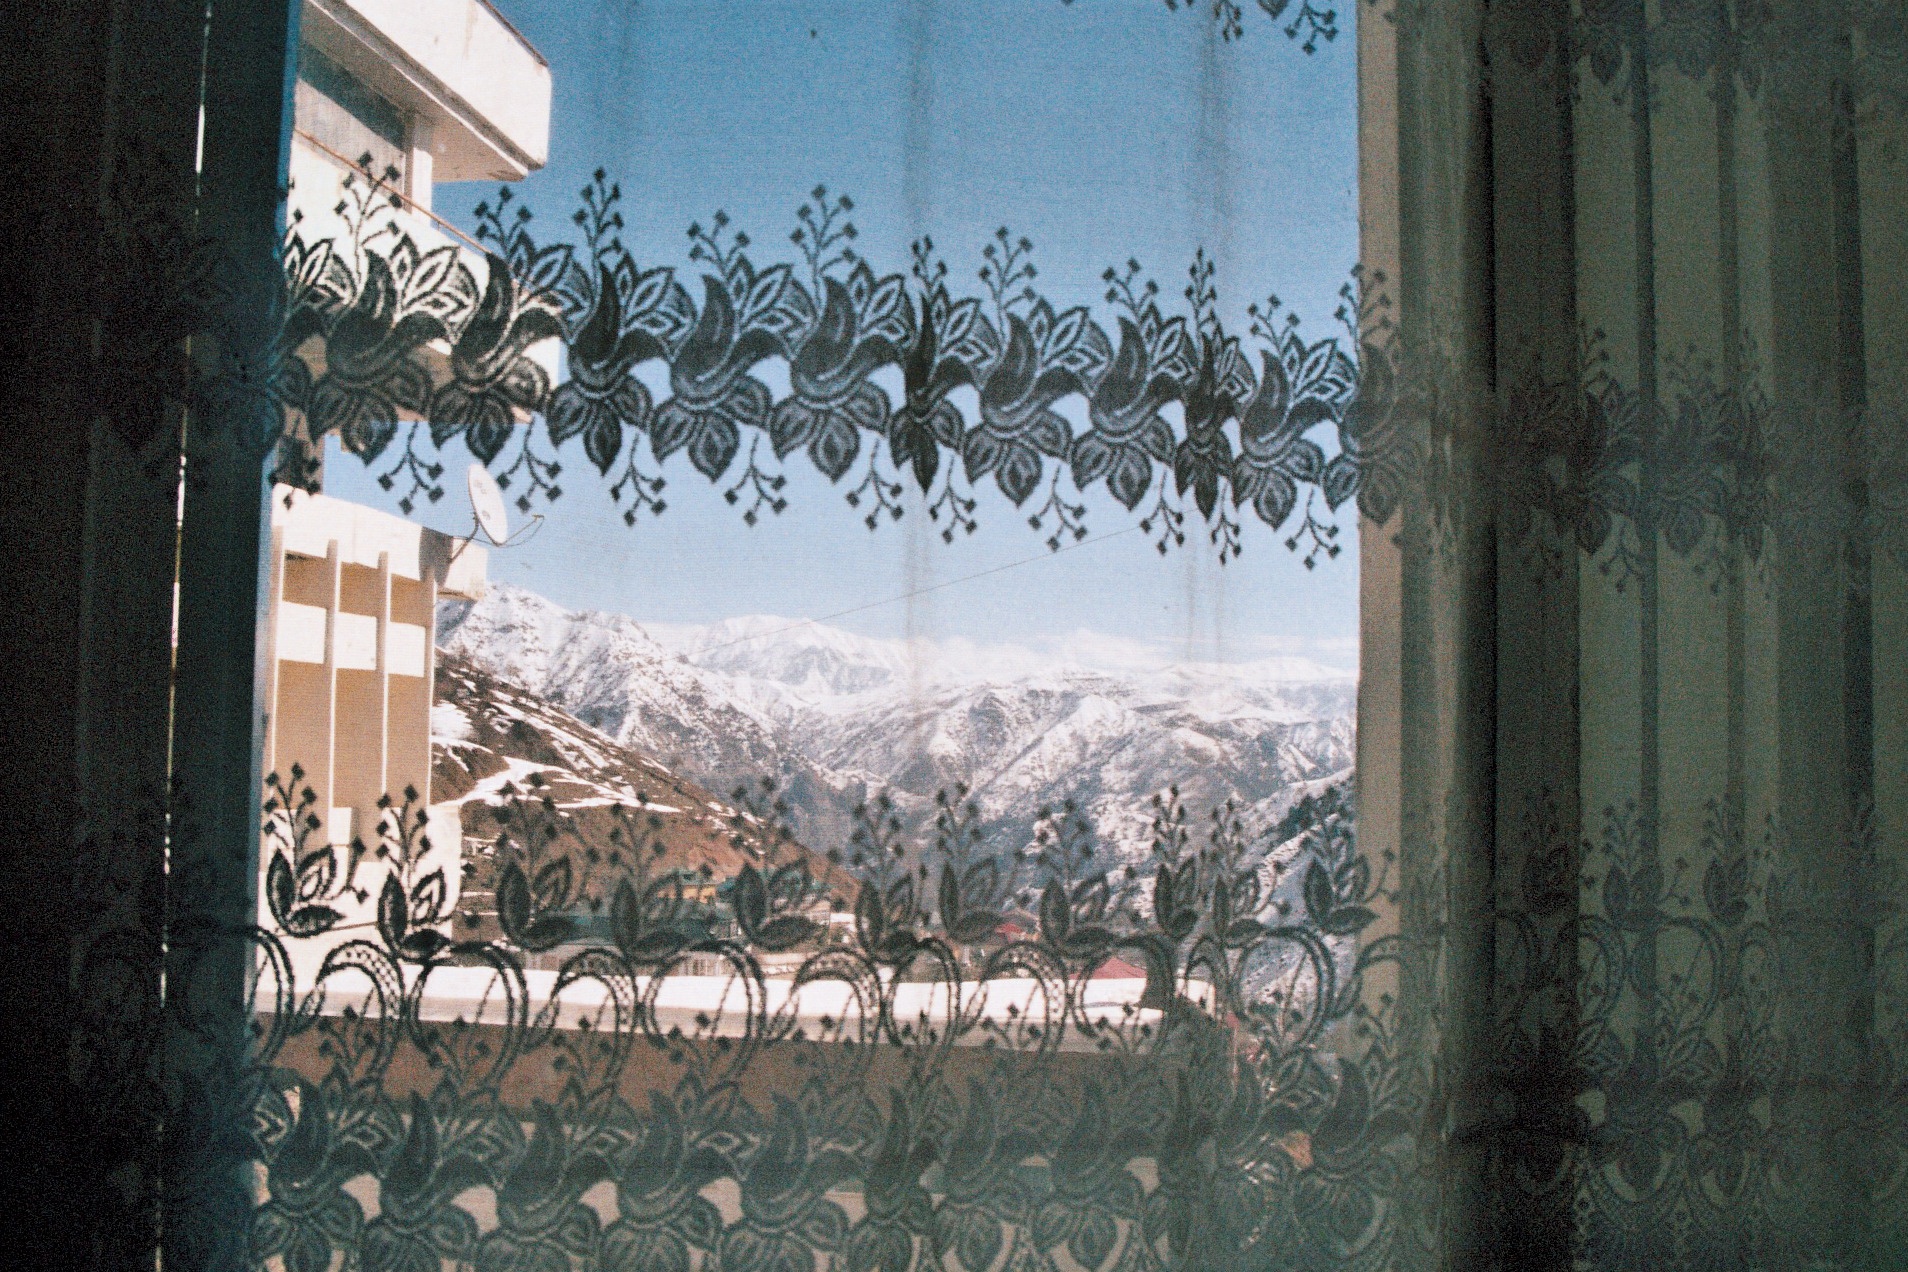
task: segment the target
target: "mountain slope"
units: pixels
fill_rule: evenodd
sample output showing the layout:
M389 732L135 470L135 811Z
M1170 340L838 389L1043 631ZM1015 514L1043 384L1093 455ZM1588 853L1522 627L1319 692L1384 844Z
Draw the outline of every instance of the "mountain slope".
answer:
M756 616L695 628L647 628L626 617L567 611L522 589L497 584L482 602L446 604L438 629L445 648L713 791L769 777L778 782L797 833L810 845L847 846L855 807L877 791L890 795L911 831L930 823L935 793L965 785L980 807L992 850L1007 854L1027 846L1040 811L1073 802L1126 862L1147 856L1152 795L1174 785L1195 811L1235 801L1249 826L1270 826L1292 804L1300 784L1343 775L1353 761L1354 678L1296 658L1234 664L1165 663L1117 653L1084 666L1085 657L1118 642L1089 636L1065 644L1062 657L869 639L818 624Z
M710 789L725 792L771 780L788 806L796 833L809 843L843 843L850 832L851 811L867 794L856 782L824 771L782 737L783 726L757 707L724 675L694 666L658 643L634 619L598 613L572 613L535 594L507 585L493 585L482 602L447 602L440 610L438 629L441 648L559 708L613 740Z
M440 650L433 713L432 802L460 805L469 859L482 857L501 829L496 812L508 802L511 788L524 795L549 797L577 845L605 853L619 824L618 807L636 814L633 822L648 840L653 871L681 870L723 880L734 876L745 864L761 864L767 844L759 822L640 751L621 744L532 693L501 680L457 653ZM802 859L844 899L852 900L853 880L818 854L795 843L778 848L783 859Z

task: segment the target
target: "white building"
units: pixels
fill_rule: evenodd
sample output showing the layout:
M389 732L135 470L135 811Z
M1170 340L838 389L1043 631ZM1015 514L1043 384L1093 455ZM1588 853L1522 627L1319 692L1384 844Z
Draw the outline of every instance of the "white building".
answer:
M481 598L487 568L484 548L360 505L277 485L273 490L268 621L265 628L265 773L277 773L294 805L309 790L315 827L304 838L300 860L327 846L333 850L331 879L318 901L342 917L330 933L292 942L295 972L308 985L324 954L343 941L362 938L377 920L377 900L390 870L401 861L406 891L440 870L445 884L435 926L446 933L461 888L462 820L458 806L431 804L431 714L435 668L435 611L439 598ZM289 819L282 810L268 817L260 871L269 872L274 854L296 843ZM295 764L303 775L294 786L290 774Z
M267 673L266 771L285 775L295 762L313 791L325 841L345 846L355 837L375 841L382 796L401 801L406 788L416 791L419 805L429 805L431 688L435 670L435 608L440 599L482 599L487 556L484 548L360 505L279 485L273 489ZM446 833L432 836L446 843L456 843L454 811Z
M364 160L380 185L373 225L393 224L423 253L454 246L481 289L488 275L489 262L476 240L432 212L433 187L444 182L511 182L542 168L547 159L552 81L548 64L487 0L304 0L289 172L291 205L303 241L349 241L348 212L360 204L345 189L349 181L360 196L368 192ZM547 340L525 351L554 376L560 341ZM421 353L441 380L451 350L444 340L434 340ZM400 206L392 209L382 195L396 193Z
M360 207L369 207L361 230L381 236L393 228L411 240L421 255L452 247L481 289L487 281L490 259L474 238L432 212L433 187L441 182L514 182L541 168L547 159L552 79L547 62L486 0L304 0L289 172L289 204L303 242L349 244ZM451 346L442 338L429 341L417 353L436 381L447 377ZM555 377L561 341L549 338L524 352ZM312 439L314 456L323 456L322 439Z
M317 188L339 179L368 152L380 174L388 165L399 170L399 189L425 223L434 182L515 181L542 167L547 158L551 94L550 70L540 55L486 0L305 0L294 119L295 139L291 174L300 204L310 216L336 204Z
M399 833L381 799L403 806L407 787L424 813L428 854L407 864L408 886L441 868L447 886L436 925L445 932L459 892L462 838L458 808L431 804L430 718L435 668L435 613L438 599L482 597L487 561L483 548L366 507L280 485L272 490L270 592L265 629L266 702L265 772L289 784L293 764L303 772L293 800L310 790L316 827L303 840L306 854L330 845L336 866L322 902L343 917L327 935L291 942L297 980L307 986L325 952L344 941L374 936L378 897L392 865L376 851ZM402 198L390 216L425 251L454 244L480 280L488 267L482 254L429 210L437 181L517 181L543 165L547 154L551 83L548 65L486 0L304 0L291 162L292 202L307 240L341 234L338 205L363 156ZM267 820L260 893L269 900L272 857L293 836L283 813ZM345 887L354 841L367 849Z

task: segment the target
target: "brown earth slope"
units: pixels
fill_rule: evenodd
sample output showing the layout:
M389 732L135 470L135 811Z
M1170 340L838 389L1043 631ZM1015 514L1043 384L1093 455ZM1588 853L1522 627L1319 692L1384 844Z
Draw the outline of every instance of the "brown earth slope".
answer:
M603 862L620 846L627 852L630 826L641 830L652 876L673 870L718 882L735 877L747 864L762 869L791 862L804 862L838 908L852 901L857 886L850 874L800 843L774 840L763 822L639 752L619 744L559 708L514 685L491 676L466 659L440 649L437 656L431 801L461 805L466 867L465 910L487 911L491 850L505 826L498 816L515 798L551 799L560 835L550 851ZM612 866L598 865L598 885L588 890L601 897ZM610 833L621 825L625 832L619 842Z

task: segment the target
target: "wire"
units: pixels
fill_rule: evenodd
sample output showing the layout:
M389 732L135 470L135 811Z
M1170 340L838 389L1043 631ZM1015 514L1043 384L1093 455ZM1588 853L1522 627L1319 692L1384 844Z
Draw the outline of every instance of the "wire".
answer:
M1040 562L1136 531L1138 526L1129 526L1122 529L1091 537L1051 551L883 599L866 603L813 618L804 618L772 631L755 633L692 651L698 655L705 655L740 644L769 639L806 626L819 625L866 611L910 600L914 598ZM690 653L679 653L658 662L675 661L690 665Z

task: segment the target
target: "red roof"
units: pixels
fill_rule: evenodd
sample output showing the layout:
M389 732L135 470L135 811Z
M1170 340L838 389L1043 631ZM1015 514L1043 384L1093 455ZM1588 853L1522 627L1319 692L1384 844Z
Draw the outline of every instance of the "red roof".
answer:
M1131 964L1116 956L1109 958L1091 973L1089 979L1093 980L1106 979L1143 979L1146 974L1144 970Z

